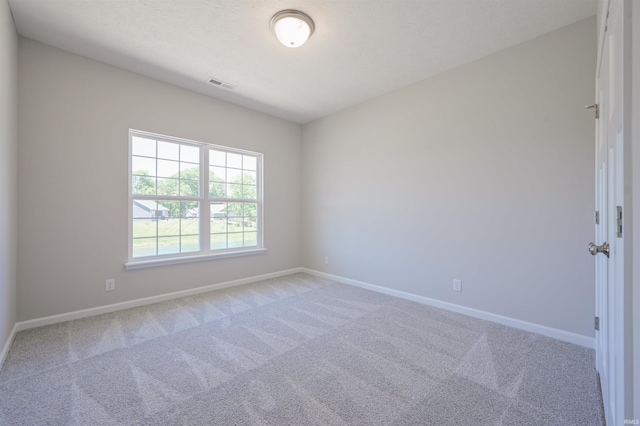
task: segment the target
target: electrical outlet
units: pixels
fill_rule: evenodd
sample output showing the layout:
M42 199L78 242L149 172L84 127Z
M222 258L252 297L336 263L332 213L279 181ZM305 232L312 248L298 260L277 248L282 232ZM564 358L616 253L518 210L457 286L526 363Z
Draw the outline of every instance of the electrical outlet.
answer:
M115 279L107 279L105 282L105 291L114 291L115 289Z
M453 282L453 291L456 291L461 292L461 280L457 279L454 279Z
M324 258L324 262L327 266L329 263L329 258L330 257L326 256Z

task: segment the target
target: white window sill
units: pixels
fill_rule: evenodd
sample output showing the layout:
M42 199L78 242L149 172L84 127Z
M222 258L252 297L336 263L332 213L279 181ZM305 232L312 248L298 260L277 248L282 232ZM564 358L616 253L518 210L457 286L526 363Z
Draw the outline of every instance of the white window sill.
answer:
M140 260L136 260L125 263L125 269L130 270L151 267L177 264L194 262L226 258L253 255L262 254L266 253L266 248L256 248L252 249L248 249L207 254L176 257L168 257Z

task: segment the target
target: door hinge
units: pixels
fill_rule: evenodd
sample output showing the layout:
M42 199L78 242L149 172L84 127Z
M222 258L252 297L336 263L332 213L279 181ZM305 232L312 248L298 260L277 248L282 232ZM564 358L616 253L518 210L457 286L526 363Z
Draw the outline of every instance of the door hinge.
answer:
M598 225L599 225L600 221L600 213L599 211L595 211L595 224Z
M594 327L596 331L599 331L599 317L595 316L597 317L594 317Z
M596 104L585 106L585 109L594 109L595 117L595 119L598 119L599 117L599 104L596 103Z
M623 221L622 206L617 206L616 209L616 230L617 236L618 238L622 238L623 234Z

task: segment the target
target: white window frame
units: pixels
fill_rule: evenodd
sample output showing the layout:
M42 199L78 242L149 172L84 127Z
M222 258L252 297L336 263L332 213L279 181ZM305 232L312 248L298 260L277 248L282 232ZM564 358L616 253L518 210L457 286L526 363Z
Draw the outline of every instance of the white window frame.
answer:
M129 129L128 172L128 261L124 264L127 270L154 266L175 264L265 253L264 238L263 165L263 153L256 152L169 136L142 131ZM132 194L132 181L133 174L132 165L132 141L135 136L169 142L197 146L200 150L200 193L198 197ZM200 203L199 231L200 250L196 252L140 257L133 257L133 199L145 199L157 201L167 200L176 201L196 201ZM231 153L252 156L256 158L256 199L222 198L213 198L209 196L209 149ZM210 202L256 203L256 211L257 242L255 246L211 250Z

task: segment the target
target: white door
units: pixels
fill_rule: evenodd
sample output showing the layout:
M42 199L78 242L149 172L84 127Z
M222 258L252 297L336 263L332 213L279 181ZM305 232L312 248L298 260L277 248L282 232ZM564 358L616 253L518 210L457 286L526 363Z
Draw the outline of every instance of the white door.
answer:
M605 33L600 49L596 83L599 112L596 135L596 209L600 217L595 232L596 244L590 244L590 250L596 257L596 315L599 319L599 329L596 333L596 367L600 375L606 422L610 425L622 425L624 417L624 234L619 227L621 223L620 219L624 212L624 197L623 94L622 90L623 74L623 5L621 0L609 0L605 6L608 13L603 14Z

